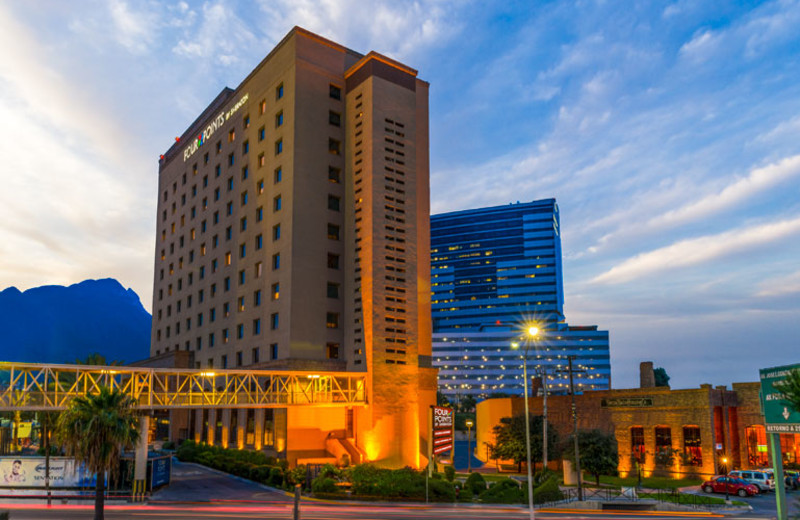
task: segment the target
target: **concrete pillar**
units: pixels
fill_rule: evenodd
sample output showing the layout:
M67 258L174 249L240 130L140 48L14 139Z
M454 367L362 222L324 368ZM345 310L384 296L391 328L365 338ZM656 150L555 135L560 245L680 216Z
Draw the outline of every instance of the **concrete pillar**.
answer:
M259 450L263 449L263 439L264 433L263 428L265 416L265 409L260 408L255 410L255 436L254 449Z
M134 464L134 500L144 496L145 490L147 465L148 445L148 438L150 426L150 415L142 415L140 418L140 439L136 446Z
M275 450L280 455L286 455L287 449L287 426L288 424L287 409L283 408L274 409L274 416L273 414L275 433Z
M217 417L219 410L214 408L209 409L208 420L208 428L207 441L209 445L214 445L215 441L215 433Z
M222 424L222 433L220 441L223 448L228 448L230 443L231 438L230 425L231 413L231 409L226 408L221 410Z
M202 430L204 426L203 421L203 409L197 409L195 415L195 428L194 439L196 443L200 443L202 439Z
M247 426L247 409L238 409L233 412L238 413L237 425L236 440L236 447L239 449L244 449L245 443L245 438Z
M653 362L648 361L646 362L640 362L640 388L655 388L655 380Z

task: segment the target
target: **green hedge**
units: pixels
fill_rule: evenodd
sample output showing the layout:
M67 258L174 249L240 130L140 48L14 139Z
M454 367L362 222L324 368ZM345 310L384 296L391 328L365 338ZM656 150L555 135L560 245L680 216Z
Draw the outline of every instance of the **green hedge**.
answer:
M195 462L211 468L275 487L283 487L286 483L285 472L287 461L266 456L263 452L254 451L230 449L196 443L192 441L185 441L177 448L176 455L179 460L186 462Z

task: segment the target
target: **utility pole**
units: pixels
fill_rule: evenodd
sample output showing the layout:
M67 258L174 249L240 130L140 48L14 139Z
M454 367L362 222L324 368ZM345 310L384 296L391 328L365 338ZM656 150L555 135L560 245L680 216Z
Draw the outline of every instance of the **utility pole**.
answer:
M547 372L546 368L541 369L543 396L543 471L546 471L548 466L548 418L547 397L548 393L547 378Z
M577 478L578 500L583 501L583 494L581 478L580 456L578 438L577 415L575 400L575 394L573 376L573 363L574 355L570 355L568 358L568 363L569 379L571 399L571 407L573 422L574 453Z

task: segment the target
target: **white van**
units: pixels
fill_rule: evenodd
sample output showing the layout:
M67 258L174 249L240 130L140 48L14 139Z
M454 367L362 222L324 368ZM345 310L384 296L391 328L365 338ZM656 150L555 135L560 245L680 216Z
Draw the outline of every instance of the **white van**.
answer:
M734 470L729 473L730 476L742 479L758 487L760 492L774 491L775 487L774 478L771 472L757 470Z

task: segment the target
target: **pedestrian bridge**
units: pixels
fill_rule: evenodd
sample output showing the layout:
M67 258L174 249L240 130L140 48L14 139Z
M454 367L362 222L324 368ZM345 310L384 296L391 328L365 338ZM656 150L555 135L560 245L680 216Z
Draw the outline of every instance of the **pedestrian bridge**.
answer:
M367 405L366 372L301 372L297 371L169 369L115 366L66 365L0 362L0 411L35 411L64 410L76 396L98 393L101 386L118 389L133 398L141 410L208 408L274 408L327 406L332 407L347 407Z

